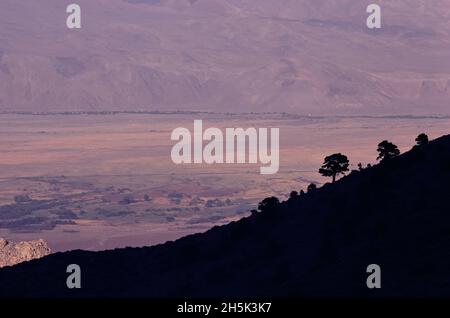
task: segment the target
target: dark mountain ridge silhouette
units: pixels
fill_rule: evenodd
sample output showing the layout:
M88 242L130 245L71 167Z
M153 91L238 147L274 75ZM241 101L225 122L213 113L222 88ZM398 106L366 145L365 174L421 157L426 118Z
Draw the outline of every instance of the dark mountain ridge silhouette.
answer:
M435 140L426 145L414 148L405 154L367 169L352 173L333 184L329 184L301 196L296 196L266 211L258 213L221 227L215 227L205 233L188 236L178 240L153 247L120 249L101 252L74 251L54 254L43 258L0 270L0 297L28 296L33 297L184 297L245 296L300 297L450 297L450 212L448 200L450 173L450 135ZM82 271L82 289L75 290L66 288L66 269L69 264L79 264ZM378 264L381 268L381 289L369 289L366 285L368 264Z

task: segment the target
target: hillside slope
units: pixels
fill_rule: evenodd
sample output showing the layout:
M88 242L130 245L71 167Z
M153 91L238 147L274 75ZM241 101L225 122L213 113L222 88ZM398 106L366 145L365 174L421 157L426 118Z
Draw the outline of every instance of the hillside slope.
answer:
M282 203L278 209L254 215L222 227L216 227L205 233L190 236L154 247L121 249L96 253L80 251L54 254L44 258L0 270L0 296L117 296L173 297L178 296L283 296L312 297L316 296L361 297L450 296L450 212L448 200L450 173L450 135L434 140L428 145L416 148L391 161L360 172L355 172L333 184L329 184L313 192ZM70 290L66 288L66 266L74 263L80 265L82 270L82 290ZM366 267L373 263L382 266L382 289L370 290L366 287Z

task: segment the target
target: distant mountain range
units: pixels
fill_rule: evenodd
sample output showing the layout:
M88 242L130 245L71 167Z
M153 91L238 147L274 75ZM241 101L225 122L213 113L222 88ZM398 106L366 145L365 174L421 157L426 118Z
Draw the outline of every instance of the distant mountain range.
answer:
M450 27L448 23L449 0L418 0L376 1L382 6L382 30L369 30L366 26L366 2L358 0L121 0L77 0L82 9L82 30L66 29L66 3L58 0L35 1L23 0L2 0L0 4L0 111L31 111L35 112L164 110L255 112L285 111L290 113L319 115L342 114L449 114L448 103L450 96Z
M124 297L209 297L218 296L361 297L450 297L450 216L448 200L450 173L450 134L421 146L389 161L352 173L333 184L329 184L305 194L293 196L288 200L230 224L153 247L120 249L101 252L76 251L53 254L43 258L0 270L0 297L22 296L41 297L86 297L101 296ZM81 268L82 289L66 288L66 269L69 264L77 264ZM375 263L381 267L381 289L370 289L366 286L367 266Z

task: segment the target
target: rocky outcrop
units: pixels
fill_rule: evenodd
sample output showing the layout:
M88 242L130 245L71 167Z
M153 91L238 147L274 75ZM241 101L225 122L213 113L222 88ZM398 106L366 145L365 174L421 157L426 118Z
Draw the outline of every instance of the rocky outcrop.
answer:
M40 239L35 241L21 242L16 243L7 241L6 239L0 238L0 268L7 266L11 266L22 262L43 257L51 253L51 251L44 240Z

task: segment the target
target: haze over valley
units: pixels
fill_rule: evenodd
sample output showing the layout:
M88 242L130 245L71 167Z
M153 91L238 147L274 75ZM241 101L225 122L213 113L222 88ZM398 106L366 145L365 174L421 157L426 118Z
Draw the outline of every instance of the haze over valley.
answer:
M286 199L291 191L305 189L311 183L320 184L331 181L321 177L317 171L326 155L341 151L350 157L351 169L358 169L357 164L376 163L376 145L383 139L393 140L403 152L411 148L418 133L425 131L433 138L446 133L450 124L450 117L384 118L310 117L279 115L202 115L205 127L280 127L280 171L274 175L260 175L259 165L174 165L169 156L174 143L170 139L172 128L183 126L192 130L193 122L199 115L171 115L139 114L92 115L0 115L0 172L0 236L15 241L44 238L53 251L76 249L100 250L119 247L152 245L174 239L190 233L202 232L213 226L227 223L249 214L264 197L275 195L282 199Z
M2 0L0 4L0 236L12 241L45 239L53 251L76 249L100 250L128 246L152 245L243 218L266 196L287 197L292 190L300 191L312 183L320 185L328 181L317 173L325 156L342 151L349 157L352 169L375 163L377 144L384 139L392 140L403 152L411 148L417 135L424 132L432 138L447 134L450 126L450 0L379 0L382 10L382 28L371 30L366 27L366 2L355 0L76 0L82 9L82 29L71 30L66 27L66 3L58 0ZM171 159L171 132L178 127L192 128L193 120L203 120L204 127L231 128L280 128L280 169L276 175L260 175L259 165L175 165Z

